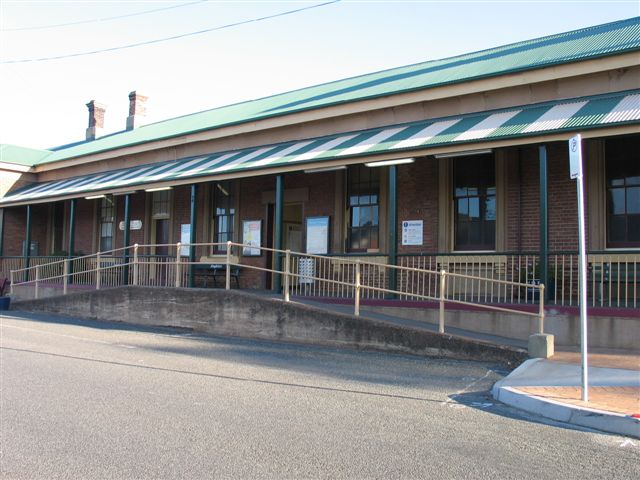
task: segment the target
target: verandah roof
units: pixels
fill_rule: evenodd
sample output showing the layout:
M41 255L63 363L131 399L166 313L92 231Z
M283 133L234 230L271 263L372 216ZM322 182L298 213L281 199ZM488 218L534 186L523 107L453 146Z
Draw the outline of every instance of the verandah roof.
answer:
M640 89L620 93L575 99L423 121L297 141L211 154L87 175L61 180L36 184L8 194L0 202L0 206L46 199L65 198L112 190L133 189L149 184L168 183L192 179L196 182L230 174L241 177L249 173L276 167L287 167L302 170L312 163L353 158L385 153L423 151L429 148L522 137L567 131L576 131L608 126L640 123Z

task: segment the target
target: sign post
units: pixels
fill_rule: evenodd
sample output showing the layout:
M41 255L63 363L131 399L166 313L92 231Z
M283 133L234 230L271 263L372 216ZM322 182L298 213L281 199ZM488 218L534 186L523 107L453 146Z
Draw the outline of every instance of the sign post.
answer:
M581 135L577 134L569 140L570 174L570 179L577 179L578 215L579 237L579 296L581 335L582 394L582 400L588 403L588 372L587 349L587 267L585 245L585 219L584 196L584 186L582 152Z

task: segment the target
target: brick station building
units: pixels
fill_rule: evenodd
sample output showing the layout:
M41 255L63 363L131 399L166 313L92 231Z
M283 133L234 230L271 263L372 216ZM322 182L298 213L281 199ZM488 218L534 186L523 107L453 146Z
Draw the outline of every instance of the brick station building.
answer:
M574 269L577 246L577 189L569 174L568 139L581 133L587 196L587 232L591 263L610 257L634 267L623 271L627 299L635 306L640 255L640 18L634 18L458 56L392 69L144 125L145 97L132 91L125 131L100 136L105 107L90 101L86 141L45 151L2 144L0 148L0 276L6 276L19 259L88 254L135 244L172 244L188 238L197 243L243 241L243 228L259 226L261 245L304 252L310 241L310 221L328 222L330 233L325 254L379 259L383 263L454 269L480 255L489 266L527 255L549 265L546 273L534 274L557 284L549 294L558 303L561 278L568 278L568 264ZM242 287L273 288L271 274L243 270ZM269 255L242 258L241 263L269 267L276 261ZM195 256L213 258L224 251L211 247ZM562 295L575 296L575 286L563 287ZM171 254L169 247L156 247L152 254ZM557 259L569 259L558 274ZM419 263L429 257L434 263Z

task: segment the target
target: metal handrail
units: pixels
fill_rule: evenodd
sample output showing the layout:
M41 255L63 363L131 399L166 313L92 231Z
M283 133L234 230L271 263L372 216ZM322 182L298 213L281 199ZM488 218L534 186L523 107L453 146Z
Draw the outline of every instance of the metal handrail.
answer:
M64 287L63 294L67 293L70 277L85 274L95 274L94 282L96 290L102 288L102 273L108 271L117 271L133 265L133 274L132 285L138 285L140 265L160 265L168 268L173 265L175 277L173 284L177 287L182 287L183 268L202 263L182 259L188 257L181 254L182 248L207 247L225 247L226 257L222 263L226 264L225 289L230 289L230 268L236 266L283 276L285 288L283 293L284 301L290 301L290 286L293 280L312 280L320 283L354 289L354 314L359 315L362 292L367 291L440 302L439 323L439 331L444 334L445 318L445 304L449 303L479 307L483 309L538 317L540 334L544 329L544 286L452 272L433 270L404 266L383 264L365 261L361 258L332 257L231 242L226 243L162 244L139 244L69 259L65 259L21 269L11 270L11 293L15 286L34 285L35 295L38 299L41 284L62 278ZM451 298L447 294L447 278L455 278L500 285L537 290L539 294L539 309L537 313L509 308L502 306ZM362 283L362 271L364 267L382 268L386 272L393 271L424 275L434 275L439 285L439 295L426 295L398 288L394 289ZM291 266L292 256L306 259L332 262L331 265L343 267L346 263L353 268L355 282L329 278L292 271ZM232 248L247 248L274 253L282 256L285 260L282 270L232 261ZM151 256L138 254L141 248L156 248L159 247L175 247L175 255L162 256L165 261L159 263L150 261L141 263L139 259ZM49 276L42 276L43 269L61 264L64 266L62 274L57 273ZM84 270L69 272L69 262L85 260ZM16 282L16 274L35 271L35 279ZM172 284L168 277L162 284L166 286ZM96 260L95 267L89 268L90 260ZM122 259L121 263L111 263L112 259ZM123 256L113 256L121 251Z

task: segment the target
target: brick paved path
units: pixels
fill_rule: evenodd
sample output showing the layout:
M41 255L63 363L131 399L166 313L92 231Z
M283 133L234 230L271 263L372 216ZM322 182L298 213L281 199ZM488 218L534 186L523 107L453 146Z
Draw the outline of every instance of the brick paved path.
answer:
M636 387L603 386L593 386L589 388L589 403L581 401L581 387L553 386L547 387L518 387L517 390L546 399L582 406L595 409L608 411L627 415L640 414L640 388Z

